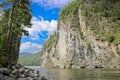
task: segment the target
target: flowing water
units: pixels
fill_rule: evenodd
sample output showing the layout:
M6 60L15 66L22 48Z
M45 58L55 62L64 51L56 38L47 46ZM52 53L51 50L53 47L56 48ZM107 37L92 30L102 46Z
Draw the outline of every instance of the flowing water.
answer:
M35 68L31 67L34 68L32 69L39 70L41 76L45 76L48 80L120 80L120 69L55 69L57 68L53 69L48 69L44 68L34 67Z

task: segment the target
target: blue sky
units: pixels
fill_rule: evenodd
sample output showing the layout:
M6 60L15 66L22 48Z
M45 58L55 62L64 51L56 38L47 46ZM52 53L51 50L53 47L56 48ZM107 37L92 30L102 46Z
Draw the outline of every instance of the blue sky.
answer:
M23 36L21 40L20 54L21 53L25 52L30 53L34 53L39 52L47 39L48 39L49 35L51 35L56 31L57 27L58 19L59 19L59 15L60 11L62 8L63 7L71 2L73 0L30 0L32 1L31 5L32 13L33 16L31 21L32 25L31 27L33 28L24 28L29 31L29 36L25 37L27 36Z

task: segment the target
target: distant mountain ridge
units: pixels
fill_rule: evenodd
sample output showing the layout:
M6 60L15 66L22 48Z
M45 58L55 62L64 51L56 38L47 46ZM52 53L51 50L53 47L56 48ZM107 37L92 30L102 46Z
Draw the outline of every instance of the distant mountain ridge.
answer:
M18 56L23 56L28 55L33 53L23 52L18 54L20 55Z

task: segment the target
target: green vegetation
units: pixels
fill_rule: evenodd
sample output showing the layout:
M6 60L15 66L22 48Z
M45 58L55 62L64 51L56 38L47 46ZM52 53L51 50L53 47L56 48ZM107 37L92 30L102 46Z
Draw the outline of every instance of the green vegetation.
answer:
M3 15L0 18L1 18L0 21L0 64L7 66L8 64L12 64L16 63L19 55L19 52L20 42L22 34L27 35L28 35L28 32L25 30L24 29L27 25L27 27L31 26L31 23L30 22L32 17L30 8L30 4L29 0L2 0L2 2L0 4L0 9L4 10L3 11Z
M45 51L49 51L51 48L53 44L54 43L58 40L57 39L58 34L56 32L52 35L51 35L44 45L41 52L41 55L43 55Z
M48 40L47 40L45 44L46 48L50 48L51 46L51 44L53 44L57 38L57 36L58 35L54 34L50 36Z
M76 27L76 28L79 33L79 36L80 34L82 38L83 36L83 32L81 31L81 27L80 26Z
M119 7L120 3L120 0L93 0L93 2L92 2L93 4L86 4L88 5L84 4L82 6L82 13L85 17L86 15L86 21L87 25L91 27L91 28L97 36L97 38L104 41L108 41L108 42L116 44L120 43L120 5Z
M78 9L80 5L83 2L83 0L75 0L71 3L63 8L61 11L61 13L60 13L60 20L64 20L67 19L67 18L70 19L71 18L74 22L78 20L75 20L75 19L80 19L78 18ZM74 20L75 20L75 21Z
M73 64L73 62L72 61L68 61L64 64L66 65L70 65L69 66Z
M83 34L80 27L79 20L78 9L80 5L81 3L82 5L83 0L74 0L73 2L66 6L61 10L60 17L59 15L60 20L66 21L70 20L71 24L71 27L73 27L77 29L81 36L83 35Z
M83 1L84 0L74 0L73 2L66 6L61 10L60 17L59 15L60 20L70 20L72 23L72 27L78 27L79 26L79 22L78 9L80 5Z
M119 4L120 6L120 0L85 0L87 1L81 0L74 0L73 2L66 6L62 9L59 18L60 16L60 20L65 21L63 22L70 21L71 23L71 27L76 27L80 34L81 36L82 34L82 32L80 28L79 22L78 9L81 4L82 8L82 13L85 17L86 15L86 20L87 26L90 26L93 31L98 39L103 41L107 41L111 43L117 44L120 43L120 36L119 38L120 34L120 9Z
M23 56L20 56L18 60L18 63L23 65L26 66L40 66L41 58L40 57L40 53L36 53L27 55Z

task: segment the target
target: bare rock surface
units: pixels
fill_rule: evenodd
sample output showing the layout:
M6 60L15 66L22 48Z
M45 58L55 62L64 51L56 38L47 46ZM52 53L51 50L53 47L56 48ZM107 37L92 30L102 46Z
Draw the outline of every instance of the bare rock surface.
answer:
M60 20L58 24L58 28L54 35L56 36L56 38L53 43L50 44L52 45L45 47L43 47L42 51L43 53L41 63L42 67L51 67L68 68L120 68L120 44L116 45L113 44L109 42L105 41L104 41L97 39L96 35L94 34L89 25L85 24L87 23L84 16L82 15L81 6L80 6L78 10L78 14L79 20L78 19L79 27L77 28L75 28L72 23L73 23L71 20L67 19L63 21L64 20ZM104 21L99 21L99 23L101 26L105 26L102 23L105 21L103 20ZM82 35L80 34L81 32L82 34ZM79 29L80 27L80 31ZM52 40L51 38L50 40Z

